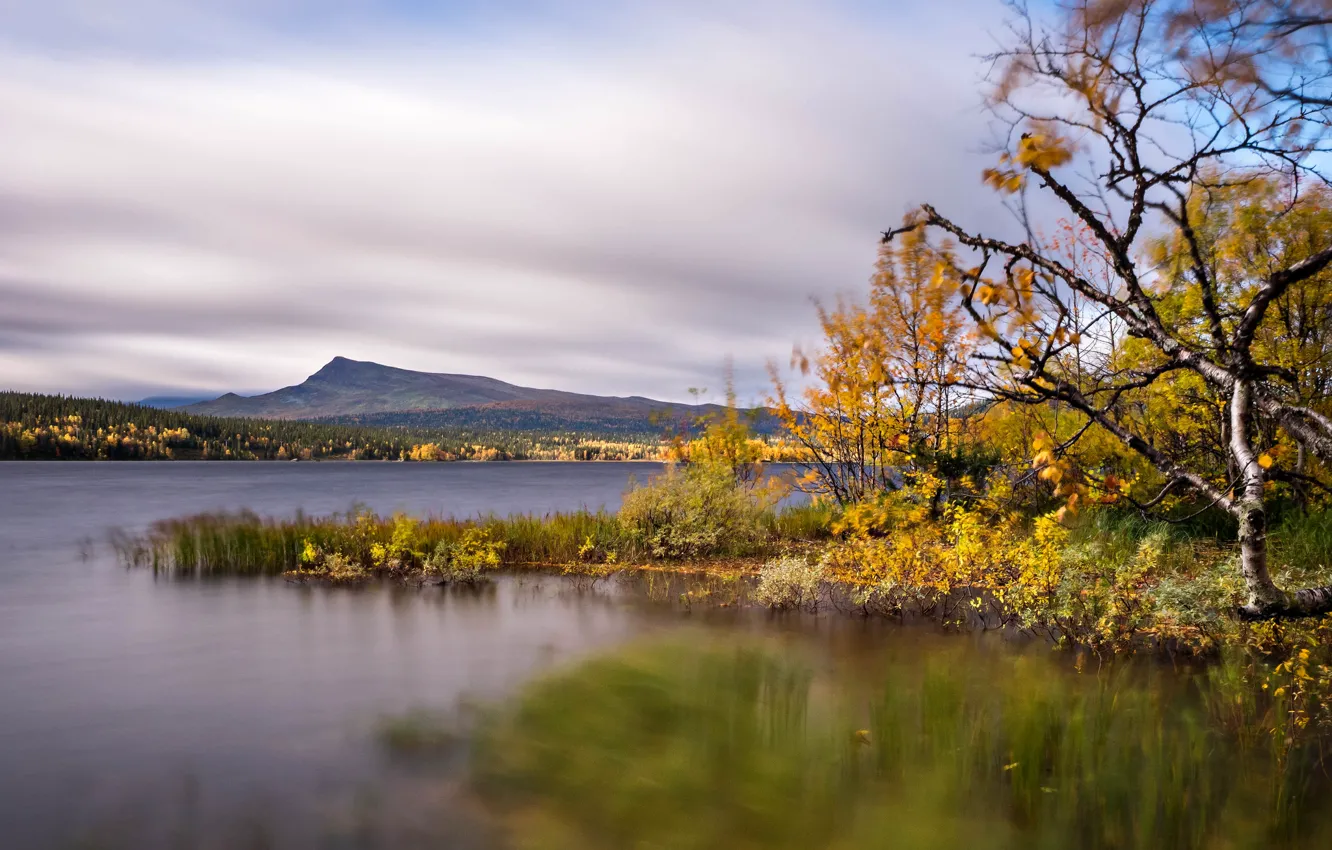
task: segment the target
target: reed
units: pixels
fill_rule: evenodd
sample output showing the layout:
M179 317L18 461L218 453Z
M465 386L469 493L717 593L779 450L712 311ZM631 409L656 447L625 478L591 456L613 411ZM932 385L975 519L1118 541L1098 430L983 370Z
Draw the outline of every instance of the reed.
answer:
M654 561L653 554L613 513L584 511L529 515L415 519L402 515L384 516L362 509L342 514L318 517L265 518L251 512L209 513L157 522L142 537L119 537L115 542L124 562L181 577L276 576L302 569L306 549L335 554L371 573L400 573L420 566L441 543L456 544L469 529L481 529L489 540L502 544L502 566L515 568ZM825 534L826 510L799 506L767 511L762 522L765 534L746 551L726 554L763 555L786 542L814 539Z

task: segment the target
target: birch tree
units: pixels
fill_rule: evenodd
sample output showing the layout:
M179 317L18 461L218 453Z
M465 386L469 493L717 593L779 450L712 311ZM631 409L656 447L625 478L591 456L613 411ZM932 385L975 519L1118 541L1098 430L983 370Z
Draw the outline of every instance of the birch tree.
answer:
M1082 0L1061 6L1050 24L1042 25L1020 4L1006 47L993 57L991 104L1005 138L996 164L983 175L986 184L1010 198L1026 237L988 236L927 203L883 235L884 243L924 233L944 236L975 256L948 269L964 310L982 340L972 358L967 383L997 398L1032 404L1058 403L1084 415L1087 429L1104 429L1160 472L1164 488L1145 508L1182 489L1235 518L1248 599L1240 613L1247 617L1302 616L1332 611L1332 586L1289 590L1276 585L1269 571L1267 481L1286 471L1256 443L1264 422L1281 431L1307 459L1332 463L1332 417L1298 390L1305 382L1263 341L1273 330L1272 314L1292 293L1322 280L1332 261L1332 246L1271 253L1269 263L1232 264L1220 275L1216 241L1204 232L1199 201L1260 179L1281 188L1281 209L1297 209L1306 194L1322 186L1332 92L1332 68L1322 47L1332 33L1327 2L1216 0ZM1125 411L1125 401L1135 393L1187 377L1222 399L1226 429L1226 472L1221 475L1163 449ZM1078 224L1084 257L1074 262L1040 237L1035 212L1053 209ZM1170 268L1151 263L1149 246L1164 235L1172 244ZM1198 306L1191 314L1169 308L1182 298ZM1139 357L1120 357L1123 345L1136 346ZM1066 445L1043 447L1052 455Z

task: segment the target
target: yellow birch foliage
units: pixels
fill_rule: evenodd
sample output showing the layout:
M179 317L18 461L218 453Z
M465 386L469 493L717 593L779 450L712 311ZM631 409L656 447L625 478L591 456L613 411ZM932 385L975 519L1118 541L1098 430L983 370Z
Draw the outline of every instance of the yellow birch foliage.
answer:
M971 342L962 310L956 299L957 283L950 271L954 266L951 248L931 246L922 236L909 233L892 245L882 248L866 304L842 300L832 309L820 308L819 316L824 338L823 348L811 360L798 350L792 362L815 377L800 399L791 399L775 370L773 407L793 439L807 450L816 473L810 488L845 502L860 501L880 491L894 488L896 472L911 465L914 452L947 450L961 440L961 421L954 416L965 396L958 388Z

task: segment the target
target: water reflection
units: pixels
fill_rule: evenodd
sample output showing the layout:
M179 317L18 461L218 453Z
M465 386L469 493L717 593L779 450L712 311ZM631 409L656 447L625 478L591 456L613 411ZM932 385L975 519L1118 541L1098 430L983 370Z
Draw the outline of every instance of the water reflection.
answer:
M475 590L430 588L417 591L389 585L333 590L295 586L281 581L155 582L145 573L119 574L123 579L108 610L78 599L87 616L16 632L4 655L0 721L0 847L143 847L236 846L239 824L263 822L283 847L323 846L324 810L365 809L362 788L380 793L395 777L373 739L378 718L420 706L454 706L460 698L495 699L511 691L536 672L654 629L652 617L567 593L561 582L508 579ZM176 794L189 776L199 791L190 807L182 807ZM185 843L174 824L180 817L199 827ZM390 822L410 819L396 812Z

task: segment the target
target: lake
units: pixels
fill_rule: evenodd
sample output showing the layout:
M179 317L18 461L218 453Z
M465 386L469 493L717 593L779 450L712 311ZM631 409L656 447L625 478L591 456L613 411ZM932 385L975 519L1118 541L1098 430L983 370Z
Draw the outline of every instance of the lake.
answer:
M142 531L155 520L206 511L248 509L270 515L338 513L358 503L382 512L451 515L615 508L631 478L646 479L661 468L659 464L577 464L199 463L0 463L0 812L0 846L41 846L96 835L106 819L148 804L189 777L206 794L243 807L249 799L286 807L299 802L274 790L293 786L352 788L374 774L374 757L363 735L379 715L424 704L450 704L465 694L495 695L553 659L622 639L640 626L626 613L569 599L546 599L543 591L505 582L492 597L458 599L386 588L337 594L275 582L172 583L120 567L105 540L110 530Z
M1044 646L829 613L787 614L678 604L674 589L655 593L633 578L589 590L556 577L505 576L480 589L303 586L272 579L176 580L122 567L105 541L109 530L142 531L155 520L205 511L250 509L263 514L331 513L360 504L381 512L468 515L615 507L629 482L658 472L657 464L0 463L0 847L365 847L1188 847L1329 846L1329 815L1307 814L1294 838L1270 826L1265 807L1272 784L1264 757L1239 752L1203 721L1205 707L1188 672L1138 668L1112 686Z

